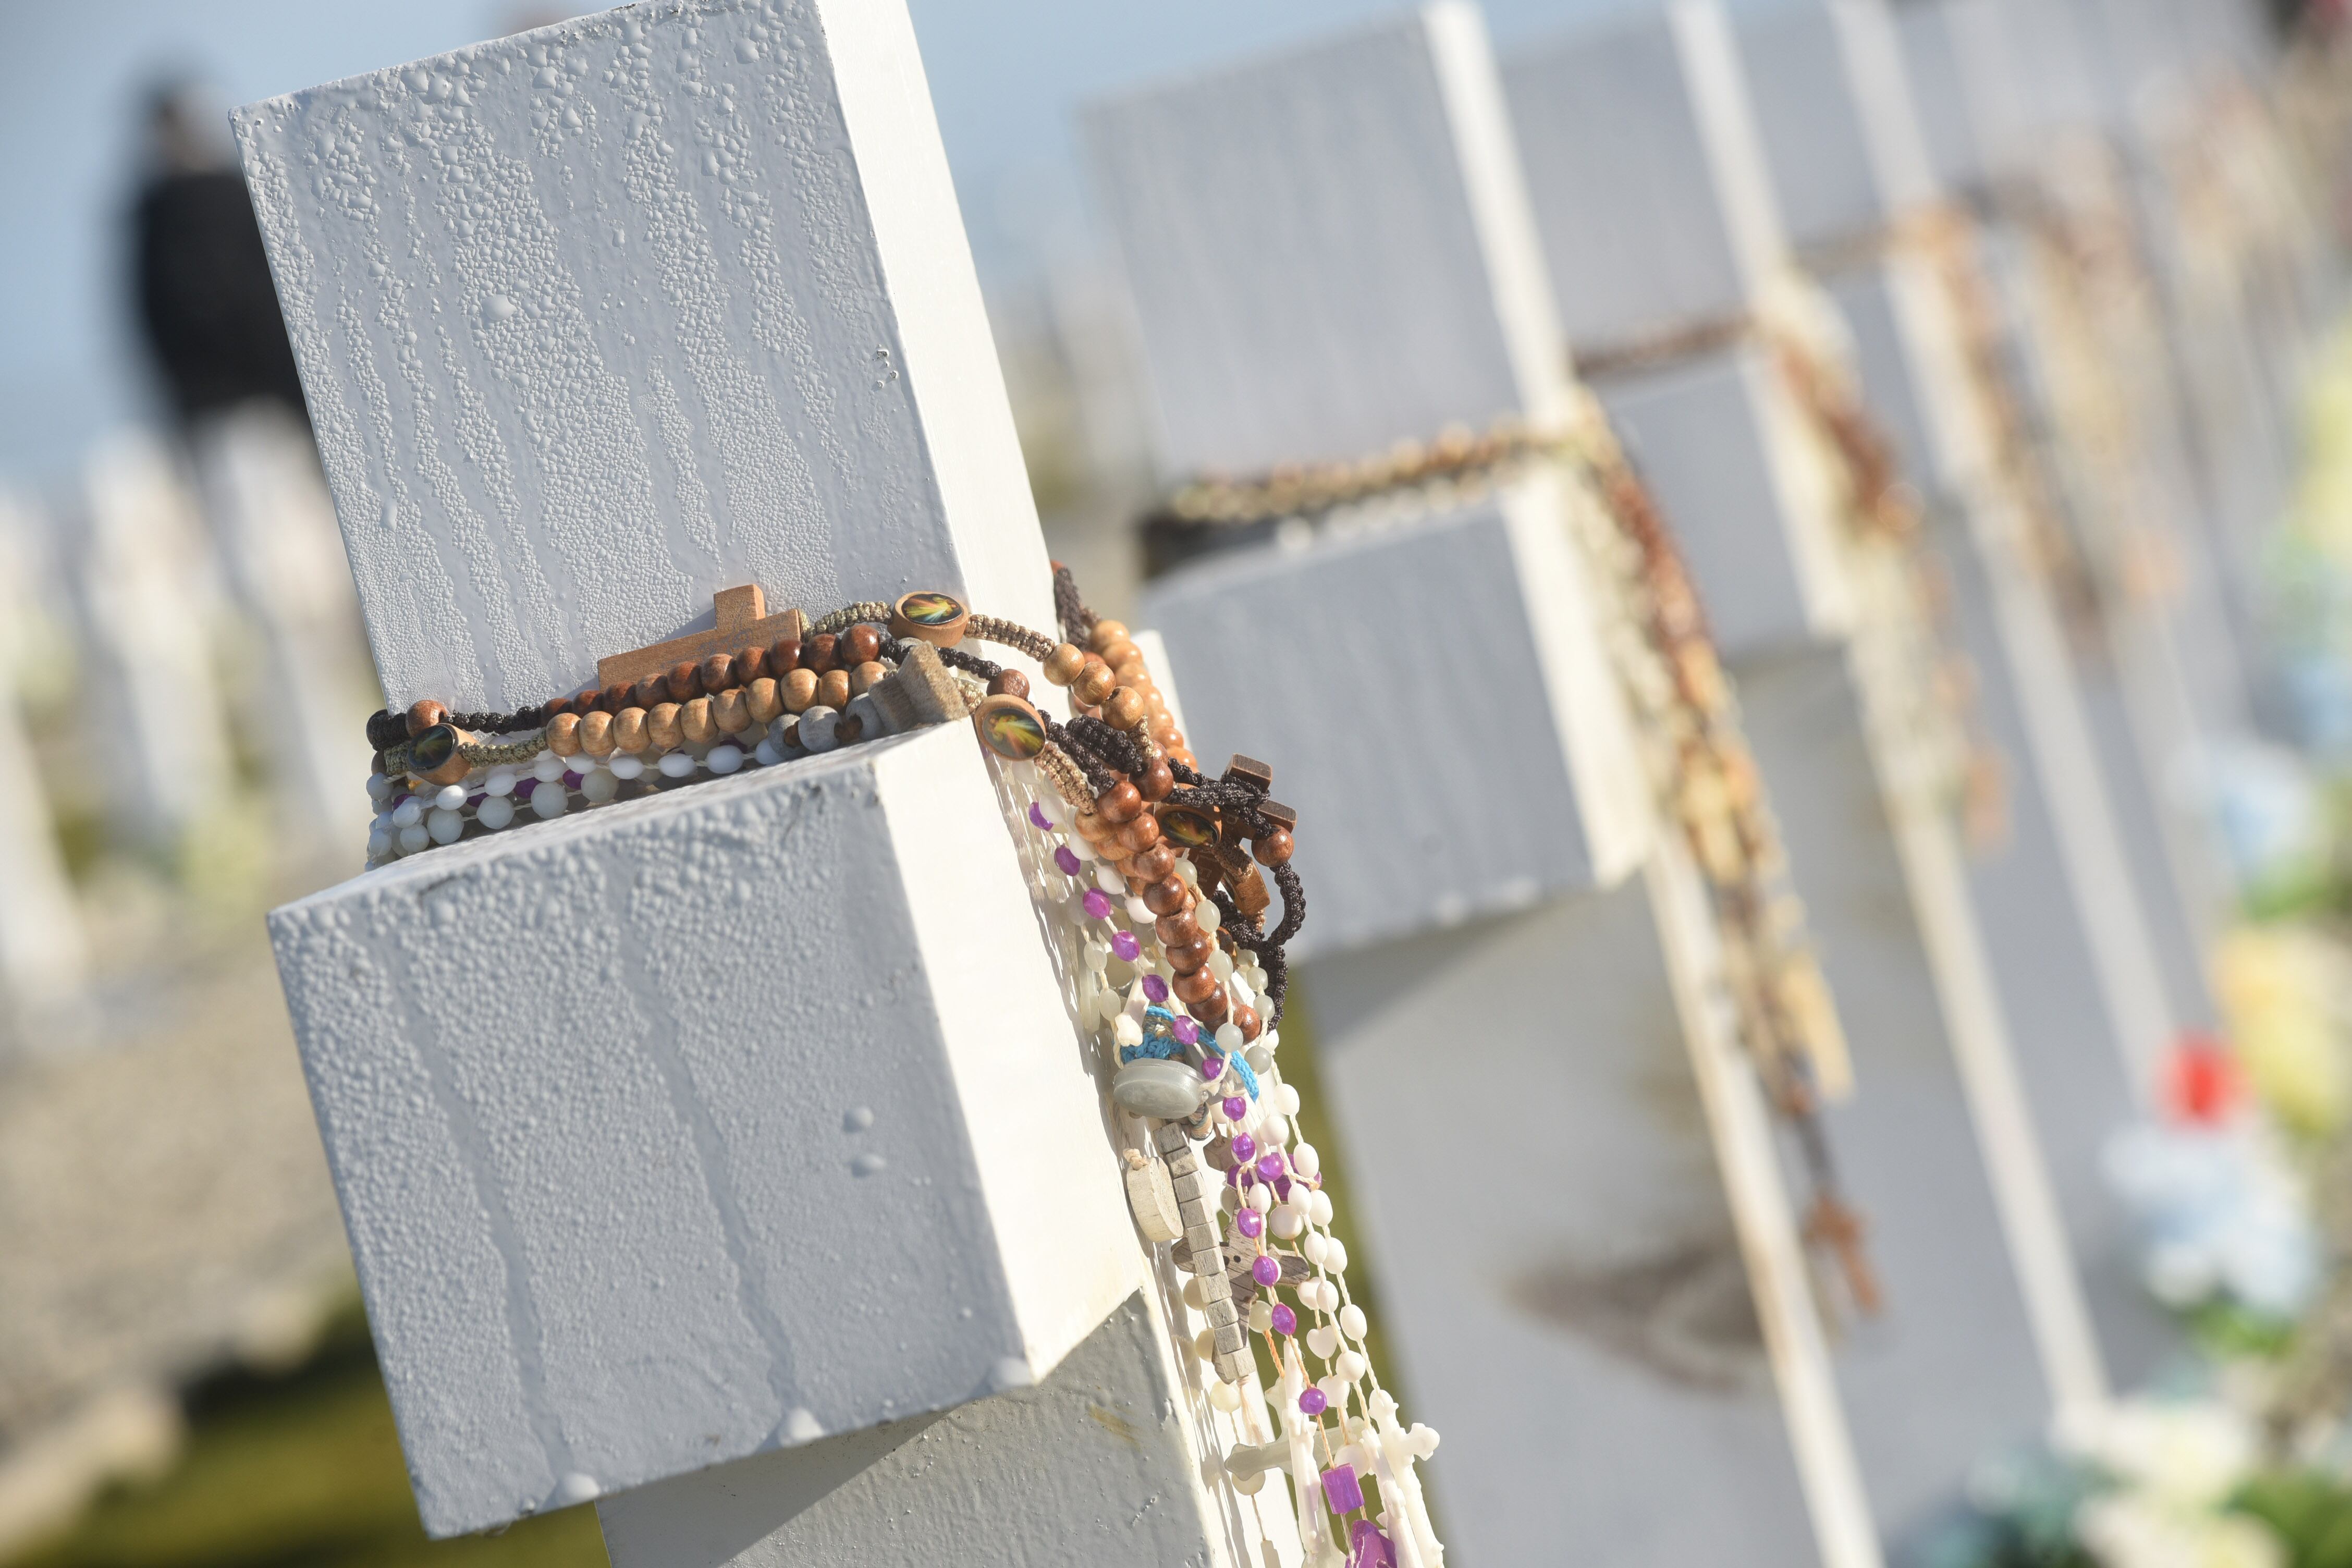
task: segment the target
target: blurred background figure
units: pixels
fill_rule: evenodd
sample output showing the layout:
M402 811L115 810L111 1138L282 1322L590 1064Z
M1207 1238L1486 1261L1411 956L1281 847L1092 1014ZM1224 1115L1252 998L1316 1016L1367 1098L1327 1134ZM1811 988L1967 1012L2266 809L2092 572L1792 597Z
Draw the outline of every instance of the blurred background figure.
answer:
M184 428L255 401L272 402L299 416L305 405L257 222L219 96L192 78L161 79L151 90L147 109L149 169L131 212L130 243L137 321L171 406Z

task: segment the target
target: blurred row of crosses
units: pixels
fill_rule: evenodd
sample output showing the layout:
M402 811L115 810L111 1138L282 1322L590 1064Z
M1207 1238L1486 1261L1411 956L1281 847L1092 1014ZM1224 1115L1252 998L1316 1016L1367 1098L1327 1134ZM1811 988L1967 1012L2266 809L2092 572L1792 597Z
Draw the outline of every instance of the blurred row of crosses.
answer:
M2252 567L2286 479L2296 370L2341 295L2336 258L2265 100L2284 67L2231 0L1801 0L1734 19L1710 0L1675 1L1497 67L1475 11L1454 4L1097 106L1085 133L1128 276L1168 475L1353 459L1456 426L1559 423L1594 394L1640 457L1705 594L1852 1045L1857 1093L1825 1119L1886 1287L1876 1320L1826 1312L1689 847L1662 826L1559 471L1255 539L1160 578L1146 598L1196 748L1271 755L1305 821L1298 860L1318 901L1294 954L1379 1302L1374 1343L1447 1446L1427 1478L1442 1532L1474 1561L1877 1564L1915 1546L1986 1452L2080 1430L2176 1343L2138 1290L2098 1149L2146 1108L2174 1035L2212 1021L2200 953L2227 900L2194 783L2260 726ZM1283 1485L1224 1485L1282 1411L1212 1409L1177 1264L1139 1245L1118 1196L1135 1128L1108 1113L1064 954L1048 954L991 768L952 726L431 850L277 910L271 934L423 1517L446 1535L594 1498L618 1568L772 1562L1296 1564L1305 1549ZM242 110L238 132L385 695L497 710L587 683L600 655L701 629L716 592L746 583L811 610L935 587L1028 625L1053 625L1045 557L908 17L895 0L690 0L605 14ZM2009 758L2008 831L1969 856L1887 666L1918 634L1836 522L1839 482L1775 331L1860 386L1920 500L1987 737ZM2079 554L2084 612L2036 529L2053 519Z
M184 443L131 430L98 443L80 462L79 481L47 494L0 491L0 1042L34 1050L78 1037L87 1021L79 1005L103 965L67 862L67 837L85 855L147 866L176 894L224 857L255 862L226 874L259 882L307 879L345 862L371 812L362 784L369 752L359 725L378 702L347 567L309 432L295 413L259 400L200 422Z

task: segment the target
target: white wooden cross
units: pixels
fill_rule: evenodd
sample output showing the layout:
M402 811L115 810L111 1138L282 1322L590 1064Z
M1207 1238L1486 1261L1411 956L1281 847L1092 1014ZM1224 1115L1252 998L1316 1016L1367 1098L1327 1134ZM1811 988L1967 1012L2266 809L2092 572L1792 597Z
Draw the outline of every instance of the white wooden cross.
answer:
M1605 362L1612 345L1633 345L1597 384L1631 435L1686 547L1739 687L1746 721L1789 837L1794 870L1852 1040L1860 1093L1828 1117L1832 1142L1885 1269L1887 1313L1840 1351L1840 1381L1878 1523L1894 1539L1957 1492L1976 1456L2104 1396L2100 1363L2021 1085L1999 990L1951 824L1908 775L1904 742L1878 721L1883 613L1846 588L1855 638L1784 584L1814 582L1835 520L1795 511L1828 500L1806 477L1821 457L1791 426L1778 380L1749 333L1681 349L1692 322L1762 316L1791 285L1786 239L1728 20L1717 5L1687 1L1528 51L1506 74L1557 292ZM1823 136L1822 158L1851 165L1867 153Z
M1730 1036L1700 892L1676 839L1616 803L1643 796L1638 762L1608 683L1554 474L1534 474L1473 502L1339 520L1313 539L1233 552L1169 575L1149 592L1202 742L1279 732L1295 760L1283 786L1328 847L1299 849L1319 898L1311 960L1300 971L1381 1295L1384 1335L1417 1408L1449 1435L1431 1476L1454 1544L1482 1560L1614 1559L1866 1565L1878 1560L1759 1094ZM1164 468L1171 476L1353 457L1503 416L1557 419L1572 394L1483 26L1465 5L1443 5L1287 56L1118 99L1092 113L1088 137L1142 325ZM1752 1299L1762 1342L1738 1326Z
M1989 733L2006 753L2007 833L1971 858L1970 892L2076 1262L2089 1291L2107 1363L2126 1382L2137 1383L2173 1350L2174 1332L2140 1287L2126 1237L2131 1225L2105 1173L2105 1143L2152 1100L2178 1030L2144 889L2163 892L2161 859L2133 875L2116 804L2118 793L2079 683L2036 524L2063 530L2062 513L2033 514L2040 470L2001 459L1999 421L2027 415L1988 399L1968 366L1970 298L1927 248L1899 237L1904 226L1934 220L1939 192L1892 16L1877 0L1791 6L1744 32L1775 189L1812 217L1791 230L1801 253L1826 257L1823 279L1853 334L1864 395L1893 437L1949 570L1957 631L1975 670L1977 702ZM1981 238L1954 208L1943 215L1951 268L1978 269ZM1835 163L1813 156L1817 142L1854 142L1866 156Z
M441 1536L597 1497L615 1563L817 1561L1253 1562L1279 1521L1211 1501L1208 1445L1125 1204L1102 1105L990 773L967 728L952 724L419 854L276 912L272 935L424 1522ZM625 8L247 108L236 124L379 668L391 701L508 710L589 685L604 656L715 628L712 595L748 583L813 609L935 587L1026 626L1055 625L1046 563L907 13L891 0L693 0Z
M37 525L30 504L0 489L0 1050L47 1046L65 1010L77 1000L89 976L89 953L83 922L55 837L55 815L36 768L36 757L24 718L22 688L38 617L34 613L33 530Z

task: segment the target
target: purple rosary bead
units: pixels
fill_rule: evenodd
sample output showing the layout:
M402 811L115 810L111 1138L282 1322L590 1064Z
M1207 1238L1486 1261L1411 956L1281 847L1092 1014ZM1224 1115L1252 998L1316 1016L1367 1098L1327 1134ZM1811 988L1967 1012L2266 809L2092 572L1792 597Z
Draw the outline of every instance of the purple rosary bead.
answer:
M1165 982L1158 974L1149 974L1144 977L1142 984L1145 994L1152 1004L1165 1004L1170 991Z
M1328 1408L1328 1397L1319 1388L1309 1386L1301 1392L1297 1405L1302 1413L1309 1416L1318 1416Z
M1279 1152L1269 1152L1258 1157L1255 1168L1260 1177L1271 1183L1281 1177L1284 1173L1283 1158Z
M1350 1554L1348 1560L1348 1568L1396 1568L1392 1543L1371 1520L1362 1520L1356 1522L1350 1533Z
M1252 1277L1262 1286L1272 1286L1278 1283L1282 1276L1282 1270L1279 1263L1272 1255L1261 1254L1252 1266Z
M1114 933L1110 945L1115 955L1123 962L1132 963L1139 958L1141 950L1139 942L1131 931L1120 931Z
M1222 1057L1212 1055L1205 1058L1200 1069L1203 1079L1210 1083L1214 1083L1222 1077L1224 1069L1224 1060Z
M1222 1106L1228 1120L1238 1121L1247 1112L1247 1100L1242 1096L1233 1096L1224 1100Z
M1033 801L1027 808L1027 817L1032 824L1041 830L1049 830L1052 825L1050 819L1044 814L1041 804ZM1076 875L1074 865L1064 868L1070 869ZM1058 852L1055 859L1061 859ZM1062 851L1066 853L1066 845Z
M1174 1019L1171 1026L1171 1031L1181 1044L1189 1047L1197 1044L1200 1037L1199 1025L1189 1017L1181 1016Z
M1271 1310L1272 1329L1276 1332L1285 1335L1294 1334L1297 1328L1297 1315L1291 1307L1286 1304L1277 1303Z
M1255 1140L1246 1132L1236 1132L1231 1142L1232 1153L1237 1162L1246 1163L1255 1155L1256 1146Z
M1263 1216L1254 1208L1244 1208L1237 1214L1235 1221L1237 1230L1244 1237L1254 1239L1260 1236L1264 1227Z
M1069 876L1076 877L1081 873L1082 864L1076 853L1066 844L1055 847L1053 858L1057 868Z
M1351 1467L1341 1463L1322 1473L1322 1486L1330 1507L1335 1513L1345 1514L1362 1508L1364 1500L1359 1479Z
M1083 908L1089 918L1095 920L1107 920L1111 912L1111 907L1108 898L1098 889L1089 889L1083 899Z

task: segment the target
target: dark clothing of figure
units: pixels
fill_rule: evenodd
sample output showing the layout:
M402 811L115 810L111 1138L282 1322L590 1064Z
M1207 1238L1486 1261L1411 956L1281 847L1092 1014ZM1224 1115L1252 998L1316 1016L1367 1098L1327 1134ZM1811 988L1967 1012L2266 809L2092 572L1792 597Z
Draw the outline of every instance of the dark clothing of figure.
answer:
M184 422L258 397L278 397L299 414L306 412L293 357L245 181L234 171L161 174L142 190L132 216L135 284L141 323L174 407Z

